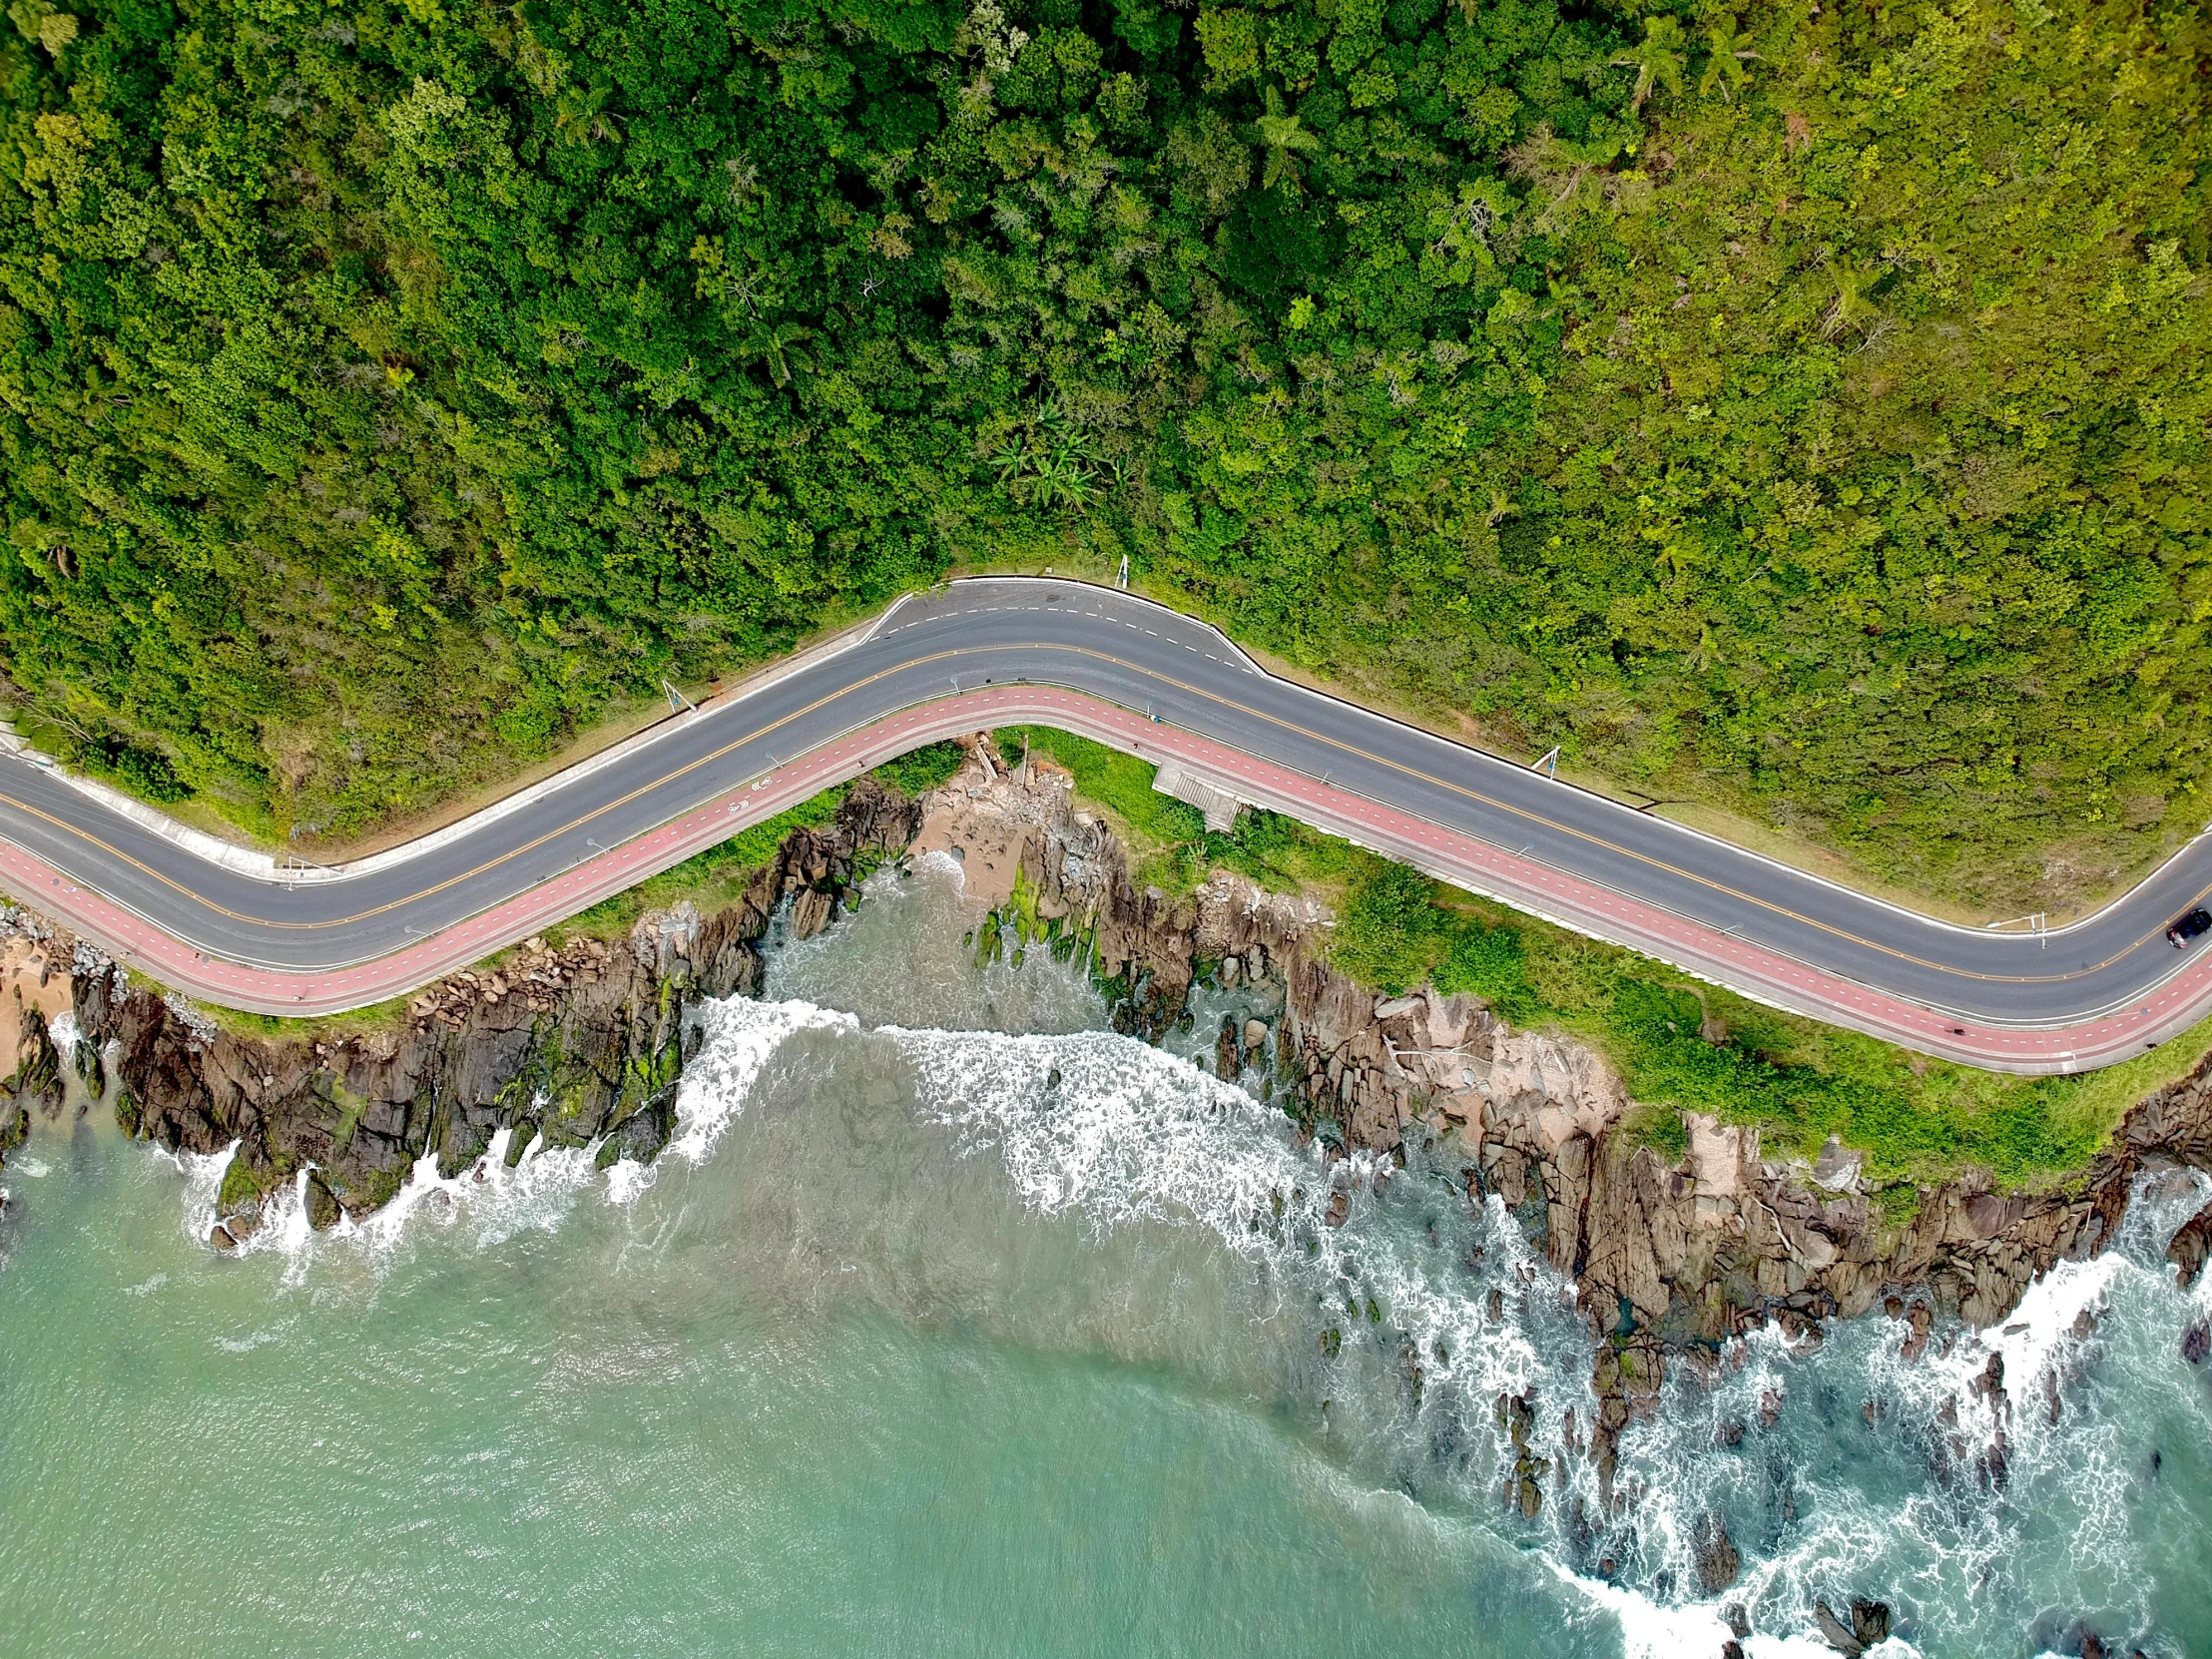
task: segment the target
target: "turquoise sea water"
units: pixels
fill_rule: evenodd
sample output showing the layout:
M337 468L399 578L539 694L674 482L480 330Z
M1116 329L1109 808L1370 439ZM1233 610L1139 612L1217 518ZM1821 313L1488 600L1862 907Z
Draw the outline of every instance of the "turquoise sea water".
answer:
M2208 1184L2172 1177L2140 1205L2126 1252L2055 1274L2004 1331L1910 1368L1879 1317L1800 1357L1762 1337L1704 1381L1685 1373L1623 1450L1621 1509L1607 1514L1573 1445L1589 1424L1589 1345L1561 1287L1500 1214L1470 1210L1443 1166L1321 1165L1267 1110L1177 1056L1111 1035L1081 974L1042 958L977 974L963 963L954 876L926 868L904 883L880 877L857 916L776 957L768 998L708 1009L705 1051L686 1077L679 1140L650 1172L533 1152L516 1170L415 1185L391 1212L341 1237L274 1226L237 1258L200 1245L221 1160L170 1162L91 1117L42 1127L9 1172L0 1232L0 1653L58 1653L1558 1654L1719 1654L1728 1600L1748 1608L1753 1655L1812 1654L1811 1598L1881 1595L1899 1611L1890 1654L2022 1655L2066 1648L2077 1620L2163 1656L2212 1653L2212 1386L2179 1357L2182 1330L2212 1307L2149 1264ZM1533 1389L1539 1450L1559 1464L1535 1522L1505 1508L1497 1394ZM1746 1576L1718 1602L1698 1599L1688 1539L1708 1512L1726 1518ZM1965 1386L1995 1349L2006 1361L2003 1414ZM1353 1195L1347 1227L1321 1224L1332 1183Z

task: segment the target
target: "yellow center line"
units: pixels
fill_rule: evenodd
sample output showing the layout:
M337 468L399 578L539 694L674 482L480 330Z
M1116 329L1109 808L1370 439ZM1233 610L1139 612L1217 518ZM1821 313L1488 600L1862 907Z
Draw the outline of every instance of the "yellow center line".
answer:
M1109 653L1077 645L1031 645L953 648L912 659L853 682L525 842L429 886L359 912L319 921L285 921L232 909L190 888L89 831L1 793L0 802L82 840L197 903L232 920L278 930L313 931L356 924L436 896L567 834L839 700L889 678L961 656L1022 651L1062 652L1095 660L1376 765L1535 826L1567 836L1891 958L1958 978L1995 983L2061 983L2093 974L2127 957L2157 934L2149 935L2082 969L2047 975L1989 974L1938 962L1871 938L1528 809L1515 805ZM2191 903L2212 895L2210 883Z
M2092 974L2125 958L2158 934L2148 934L2106 958L2081 969L2048 975L1989 974L1937 962L1877 941L1591 832L1392 760L1204 689L1149 670L1137 670L1188 693L1348 754L1428 784L1539 827L1556 831L1845 940L1912 964L1958 977L1998 983L2057 983ZM2210 883L2189 902L2193 905L2212 895Z
M967 652L953 650L910 661L851 684L596 808L547 832L432 885L356 913L317 921L289 921L265 917L230 908L198 892L89 831L0 792L0 802L80 838L206 908L236 921L282 930L312 931L343 926L373 918L439 894L583 827L845 696L892 675ZM640 831L635 840L661 827L657 825Z

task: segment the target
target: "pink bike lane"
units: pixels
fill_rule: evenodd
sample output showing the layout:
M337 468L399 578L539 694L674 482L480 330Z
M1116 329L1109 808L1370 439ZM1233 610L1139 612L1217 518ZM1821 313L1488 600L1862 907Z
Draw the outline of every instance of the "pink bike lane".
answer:
M27 905L62 920L135 969L193 996L266 1014L300 1016L341 1012L398 996L494 953L813 796L920 745L995 725L1023 722L1056 726L1155 762L1176 758L1252 801L1578 931L1635 949L1754 998L1927 1052L1988 1068L2021 1073L2073 1073L2138 1054L2195 1023L2212 1003L2212 952L2127 1010L2070 1026L2029 1028L1975 1023L1884 993L1360 796L1081 694L1011 685L963 693L885 717L776 768L771 774L496 905L374 960L326 971L296 972L211 957L19 849L0 844L0 879Z

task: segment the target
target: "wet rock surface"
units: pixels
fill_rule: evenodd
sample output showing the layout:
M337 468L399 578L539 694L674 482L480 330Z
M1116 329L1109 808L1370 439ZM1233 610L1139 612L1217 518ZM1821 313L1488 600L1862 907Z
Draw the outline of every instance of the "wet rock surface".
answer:
M373 1209L396 1193L417 1159L433 1155L448 1176L482 1155L499 1129L512 1129L516 1151L536 1134L555 1146L598 1146L601 1163L654 1157L673 1132L675 1086L685 1058L685 1011L696 1000L755 989L763 965L758 943L788 899L794 932L826 925L859 862L904 848L918 821L917 804L865 780L850 791L831 827L793 831L736 903L704 917L688 906L642 918L626 939L530 940L489 969L461 972L411 998L399 1024L345 1036L261 1038L234 1032L139 986L102 960L78 971L73 989L80 1052L113 1042L116 1112L125 1130L175 1151L211 1153L239 1143L220 1205L231 1240L265 1197L305 1169L307 1219L318 1228ZM59 1070L42 1022L34 1038L26 1026L25 1087Z
M2212 1204L2208 1204L2178 1230L2168 1249L2168 1260L2178 1269L2178 1286L2184 1290L2192 1289L2201 1275L2208 1253L2212 1253Z
M1708 1596L1718 1595L1735 1585L1741 1574L1741 1556L1719 1516L1708 1516L1702 1524L1695 1540L1698 1576L1701 1589Z
M756 988L772 916L803 937L830 924L847 885L868 858L924 847L950 856L990 915L971 938L979 952L1083 951L1109 997L1114 1028L1179 1051L1284 1109L1333 1173L1327 1220L1348 1220L1347 1155L1398 1156L1415 1139L1458 1173L1470 1203L1501 1203L1558 1271L1572 1280L1597 1346L1587 1446L1608 1504L1620 1434L1655 1408L1670 1365L1710 1363L1755 1326L1775 1322L1799 1345L1818 1343L1825 1321L1884 1309L1903 1357L1918 1358L1952 1324L1995 1324L2056 1261L2090 1255L2113 1239L2136 1177L2149 1167L2212 1164L2212 1063L2136 1105L2099 1158L2064 1188L2008 1196L1971 1177L1922 1193L1911 1221L1894 1225L1862 1184L1860 1159L1833 1143L1809 1166L1768 1159L1756 1131L1690 1113L1683 1153L1668 1157L1626 1132L1635 1105L1602 1056L1566 1038L1512 1028L1473 998L1422 991L1381 998L1333 968L1325 909L1227 874L1172 898L1134 881L1125 852L1048 765L1003 766L979 734L967 771L919 804L863 782L829 829L794 832L737 903L705 917L683 910L646 918L626 940L531 941L494 968L458 974L413 998L398 1026L320 1042L243 1037L137 988L95 959L74 976L80 1064L113 1040L116 1110L126 1129L181 1151L241 1146L223 1223L234 1242L253 1226L258 1198L311 1165L310 1220L373 1209L424 1155L450 1174L481 1154L500 1127L562 1145L600 1145L602 1159L652 1156L669 1138L688 1002ZM60 1065L41 1024L0 1104L42 1095ZM1699 1579L1716 1595L1741 1571L1736 1544L1716 1522L1697 1550ZM1525 1427L1504 1501L1533 1514L1545 1496ZM2212 1250L2212 1208L2173 1241L2176 1270L2193 1279ZM2003 1479L2002 1443L1974 1466L1980 1478ZM2009 1414L2002 1377L1985 1375L1977 1387ZM2212 1348L2200 1327L2183 1344L2194 1363ZM1759 1408L1770 1428L1787 1405L1778 1392ZM1720 1427L1721 1444L1740 1443L1745 1423ZM1516 1424L1536 1403L1500 1404Z
M1425 991L1380 998L1329 964L1325 912L1225 874L1176 899L1134 884L1119 846L1048 778L1017 779L979 763L940 838L983 846L1006 884L1034 894L1035 916L1088 943L1114 998L1114 1028L1162 1044L1214 1037L1208 1069L1241 1076L1330 1152L1395 1153L1418 1137L1439 1157L1458 1157L1471 1202L1497 1198L1572 1282L1600 1347L1594 1377L1600 1403L1589 1447L1609 1502L1621 1431L1655 1408L1668 1365L1720 1352L1755 1327L1777 1323L1797 1345L1818 1344L1825 1322L1884 1309L1899 1325L1900 1354L1919 1359L1940 1327L1995 1325L2057 1261L2089 1257L2111 1241L2145 1167L2212 1165L2212 1062L2134 1107L2106 1149L2075 1181L2043 1193L2000 1194L1976 1175L1922 1192L1911 1220L1894 1225L1863 1186L1861 1157L1833 1140L1809 1167L1766 1157L1757 1130L1687 1113L1685 1154L1671 1160L1625 1131L1635 1105L1603 1056L1566 1038L1512 1028L1474 999ZM1184 1034L1194 992L1229 989L1258 1005L1241 1030ZM2174 1242L2181 1272L2200 1271L2212 1237L2211 1209ZM1770 1428L1784 1406L1777 1396L1761 1412ZM1980 1472L2001 1479L2003 1447Z
M1839 1617L1824 1599L1815 1603L1816 1622L1821 1633L1831 1646L1851 1659L1857 1659L1864 1651L1865 1645L1858 1637L1852 1627Z
M0 1084L0 1167L4 1167L5 1157L28 1137L34 1107L48 1117L58 1114L64 1101L63 1064L47 1023L37 1008L23 1006L19 998L14 1008L0 1017L11 1017L18 1031L15 1070Z

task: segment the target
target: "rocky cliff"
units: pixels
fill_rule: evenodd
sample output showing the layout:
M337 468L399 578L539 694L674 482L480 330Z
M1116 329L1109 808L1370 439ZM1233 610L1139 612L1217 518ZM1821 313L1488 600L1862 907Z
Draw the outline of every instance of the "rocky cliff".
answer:
M857 869L888 853L940 851L961 861L971 892L992 909L975 937L982 951L1081 945L1112 994L1116 1028L1184 1048L1278 1102L1330 1151L1394 1153L1415 1137L1460 1166L1471 1202L1497 1197L1576 1285L1601 1347L1595 1453L1605 1467L1620 1429L1654 1398L1670 1355L1708 1359L1755 1324L1778 1320L1796 1334L1882 1306L1903 1323L1901 1346L1916 1353L1938 1321L1994 1322L2058 1259L2091 1253L2113 1235L2137 1173L2156 1162L2212 1163L2212 1065L2135 1107L2104 1154L2061 1192L2001 1196L1971 1178L1925 1193L1911 1222L1894 1226L1858 1187L1856 1159L1833 1145L1811 1169L1763 1159L1756 1132L1691 1115L1686 1153L1671 1161L1626 1131L1634 1105L1602 1057L1570 1040L1510 1028L1468 997L1378 997L1330 965L1324 908L1223 874L1176 898L1138 884L1113 835L1075 806L1067 779L1041 765L1008 771L981 742L966 773L918 804L870 782L854 787L830 828L794 832L735 902L703 916L688 907L647 917L623 940L531 941L488 970L460 974L417 996L394 1025L317 1041L244 1035L143 988L76 946L74 1002L81 1065L113 1055L116 1109L125 1129L176 1150L211 1152L237 1142L220 1245L254 1224L260 1198L303 1169L317 1223L383 1203L424 1155L450 1174L482 1154L500 1128L557 1145L599 1145L601 1158L651 1157L669 1137L689 1001L754 988L772 917L804 936L827 924ZM16 1073L0 1087L0 1146L27 1102L57 1090L60 1064L41 1018L25 1012ZM1192 1028L1192 992L1203 985L1240 1010L1206 1033ZM2175 1245L2201 1263L2212 1217Z
M908 844L919 817L915 804L868 780L849 791L830 828L794 830L735 902L705 916L689 905L647 916L619 942L579 936L557 947L534 938L487 969L461 973L416 996L393 1025L319 1040L246 1035L220 1025L182 999L158 995L97 958L74 975L79 1053L112 1055L116 1112L124 1130L170 1149L207 1153L238 1143L218 1207L225 1218L211 1242L227 1247L257 1225L261 1199L304 1170L310 1221L324 1227L388 1201L423 1156L451 1175L482 1155L502 1128L516 1157L535 1135L556 1146L597 1146L603 1166L625 1156L649 1160L669 1139L689 1002L754 988L762 966L759 943L788 899L787 926L805 935L825 925L857 869Z
M51 1033L50 1018L67 1007L71 942L37 917L12 905L0 905L0 1167L29 1134L34 1109L52 1119L64 1106L65 1084L62 1055Z
M4 1167L5 1156L27 1138L34 1105L50 1116L58 1114L64 1101L64 1082L61 1058L45 1018L35 1006L26 1006L19 997L3 1017L11 1018L16 1031L15 1050L17 1057L13 1070L0 1084L0 1167Z
M1637 1107L1601 1055L1559 1036L1511 1028L1469 997L1378 996L1331 966L1325 908L1226 874L1173 898L1138 883L1113 835L1076 806L1068 779L1043 766L1007 770L985 739L962 775L918 804L870 782L854 787L830 828L793 832L732 904L647 914L624 939L539 940L421 993L391 1025L317 1039L246 1035L140 985L32 916L0 910L14 1008L0 1008L0 1154L20 1138L32 1108L59 1111L65 1062L47 1027L56 996L71 997L77 1069L97 1096L108 1088L123 1128L172 1149L208 1153L238 1143L210 1243L226 1249L258 1225L264 1198L303 1173L309 1221L323 1227L387 1201L425 1156L450 1176L485 1153L496 1134L599 1149L600 1159L651 1158L670 1137L691 1001L757 988L772 926L806 937L829 923L856 877L884 855L940 853L957 861L984 914L969 941L981 953L1083 950L1110 997L1114 1027L1178 1049L1281 1106L1333 1168L1349 1153L1421 1154L1457 1170L1471 1204L1501 1203L1575 1285L1595 1343L1596 1417L1553 1452L1594 1459L1607 1506L1620 1433L1655 1404L1668 1366L1723 1367L1751 1327L1774 1321L1800 1342L1818 1342L1824 1320L1886 1310L1910 1358L1945 1323L1993 1324L2058 1260L2090 1254L2113 1239L2139 1177L2163 1164L2212 1167L2212 1062L2135 1106L2100 1157L2058 1191L2004 1195L1971 1177L1923 1193L1911 1219L1895 1222L1860 1188L1858 1159L1833 1142L1810 1167L1764 1158L1756 1132L1690 1114L1683 1153L1667 1157L1632 1131ZM1537 1450L1538 1401L1496 1402L1515 1447L1504 1500L1533 1517L1559 1464ZM1848 1620L1821 1605L1821 1630L1839 1652L1861 1652L1887 1633L1888 1608L1857 1600ZM1695 1540L1700 1587L1717 1596L1736 1581L1742 1559L1716 1516ZM2168 1252L2187 1285L2212 1255L2212 1205L2181 1229ZM1605 1518L1581 1517L1593 1571L1607 1573ZM2212 1325L2198 1324L2183 1345L2192 1363L2212 1363ZM1972 1468L2002 1481L2002 1430ZM2003 1394L1995 1368L1976 1387Z
M1895 1225L1859 1186L1859 1159L1833 1142L1811 1167L1763 1158L1757 1132L1689 1114L1686 1153L1671 1160L1628 1131L1635 1104L1602 1056L1569 1040L1508 1027L1471 999L1426 993L1381 998L1329 965L1325 912L1224 874L1176 900L1135 885L1120 850L1051 778L979 769L935 802L922 840L944 847L980 845L1007 896L981 934L986 950L1048 936L1088 939L1100 973L1118 990L1115 1026L1157 1041L1213 1036L1216 1068L1275 1099L1333 1148L1396 1152L1416 1136L1459 1166L1471 1202L1502 1201L1577 1290L1599 1348L1594 1380L1601 1404L1589 1447L1608 1488L1620 1431L1654 1404L1669 1362L1715 1365L1732 1340L1771 1320L1800 1340L1818 1340L1822 1321L1883 1309L1901 1324L1900 1349L1916 1357L1939 1322L1992 1325L2058 1260L2088 1256L2113 1238L2139 1174L2163 1164L2212 1167L2212 1056L2190 1077L2138 1103L2093 1164L2057 1191L2002 1195L1974 1175L1924 1192L1910 1221ZM1254 1016L1199 1034L1188 1023L1193 988L1243 991ZM2191 1274L2212 1248L2212 1208L2175 1240L2175 1262Z

